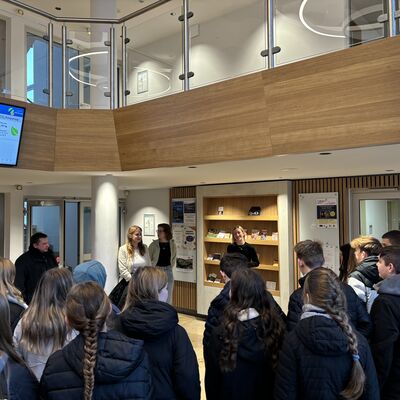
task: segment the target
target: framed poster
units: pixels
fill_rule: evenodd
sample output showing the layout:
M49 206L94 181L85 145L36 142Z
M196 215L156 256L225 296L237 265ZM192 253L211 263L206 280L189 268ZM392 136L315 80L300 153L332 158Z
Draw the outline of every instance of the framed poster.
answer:
M148 71L146 70L142 70L144 71L139 71L137 74L137 93L139 94L143 93L148 92Z
M144 214L144 222L143 226L144 226L143 236L155 236L155 214Z

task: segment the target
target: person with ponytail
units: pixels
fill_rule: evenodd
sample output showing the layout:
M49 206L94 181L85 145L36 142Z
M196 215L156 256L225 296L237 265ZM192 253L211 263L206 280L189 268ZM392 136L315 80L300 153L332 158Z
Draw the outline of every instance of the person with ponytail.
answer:
M284 332L284 322L278 314L272 296L266 289L265 284L260 275L254 270L242 268L234 272L231 279L231 295L229 303L224 312L221 325L213 330L208 350L205 378L205 387L208 400L240 400L244 399L261 400L273 399L274 376Z
M54 268L45 272L40 279L32 298L32 301L15 328L14 335L14 340L17 350L31 369L39 381L48 358L52 353L61 348L77 336L77 332L70 329L65 322L65 303L67 295L73 283L71 272L66 268Z
M6 296L0 295L0 398L11 400L34 400L38 399L38 383L35 377L15 349L13 345L12 335L10 327L10 319L9 302Z
M75 285L68 295L66 303L66 318L71 328L76 330L80 333L75 339L61 350L53 354L49 359L42 377L40 393L44 400L101 400L116 399L120 400L137 399L145 400L153 398L153 388L148 358L143 346L143 342L128 338L116 331L107 331L106 320L112 309L110 301L102 288L96 282L83 282Z
M140 267L134 273L128 287L128 292L125 307L117 320L115 329L132 338L143 340L145 349L151 362L154 379L154 399L171 400L179 399L186 400L200 400L200 385L199 370L195 352L185 329L178 324L179 320L176 309L167 303L168 295L167 287L168 277L164 270L154 267Z
M8 259L0 257L0 295L5 296L8 300L10 312L10 324L12 332L13 332L22 314L27 307L26 303L25 303L21 292L15 287L14 283L16 272L15 265Z
M304 304L301 319L292 331L286 336L280 356L275 385L275 400L335 400L339 399L350 400L379 400L380 396L376 372L370 349L365 338L352 328L346 310L346 298L342 289L339 279L332 270L325 268L317 268L308 273L304 285Z

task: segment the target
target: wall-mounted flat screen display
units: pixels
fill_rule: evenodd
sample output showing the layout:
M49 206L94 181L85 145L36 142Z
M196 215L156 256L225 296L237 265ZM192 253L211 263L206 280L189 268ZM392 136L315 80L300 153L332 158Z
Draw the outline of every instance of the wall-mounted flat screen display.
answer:
M25 108L6 104L0 102L0 165L13 166L17 165L23 127L25 114Z

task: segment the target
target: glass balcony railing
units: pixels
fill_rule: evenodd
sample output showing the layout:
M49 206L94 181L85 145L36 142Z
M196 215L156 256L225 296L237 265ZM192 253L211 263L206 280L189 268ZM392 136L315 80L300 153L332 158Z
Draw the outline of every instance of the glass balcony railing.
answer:
M20 2L22 8L18 8L10 1L0 0L0 95L38 104L75 109L114 108L134 104L224 80L354 46L378 39L398 34L400 16L399 1L387 0L157 0L129 4L117 0L116 18L89 18L90 10L84 0L81 13L71 5L68 16L62 17L51 14L53 6L43 10L32 9ZM275 51L268 53L269 43Z

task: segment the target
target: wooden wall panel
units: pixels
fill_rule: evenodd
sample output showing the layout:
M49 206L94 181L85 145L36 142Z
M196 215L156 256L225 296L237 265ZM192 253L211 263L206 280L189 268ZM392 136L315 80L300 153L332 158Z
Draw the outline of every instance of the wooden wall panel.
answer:
M56 124L57 110L50 108L4 98L0 98L0 101L12 105L25 107L26 111L18 163L18 168L37 170L43 170L50 171L54 170L55 145L56 139Z
M197 313L197 292L196 283L187 282L179 281L175 281L174 285L173 300L173 305L180 311L191 313ZM172 215L172 199L177 198L196 198L196 187L192 186L188 187L176 187L170 189L170 215Z
M112 112L108 110L58 110L57 117L57 134L56 139L55 170L62 171L120 171L121 167L115 133L114 121Z
M349 191L353 189L383 189L400 188L400 174L391 174L387 175L364 176L329 178L313 179L299 180L293 181L293 194L292 199L293 211L294 243L298 242L300 237L299 226L299 193L305 193L339 192L339 236L340 244L348 243L352 238L349 237ZM296 283L299 277L297 268L295 268L295 274L294 278Z

